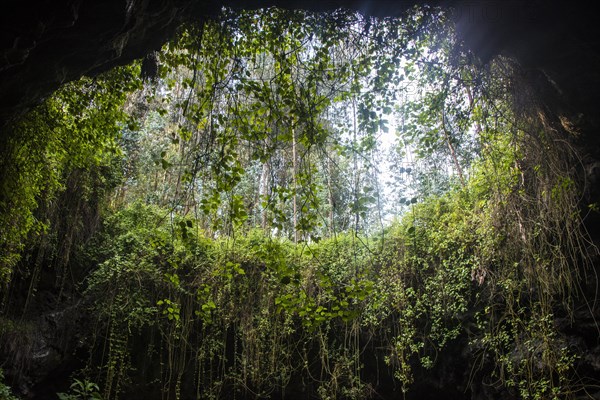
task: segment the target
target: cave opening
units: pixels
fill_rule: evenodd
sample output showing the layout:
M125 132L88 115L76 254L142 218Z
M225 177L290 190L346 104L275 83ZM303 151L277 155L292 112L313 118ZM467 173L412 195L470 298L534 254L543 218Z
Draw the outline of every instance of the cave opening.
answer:
M517 46L501 55L497 48L508 41L502 19L519 17L511 36L540 26L538 10L511 3L458 4L454 7L403 6L403 16L379 18L344 9L318 13L284 8L201 10L216 17L178 27L162 25L161 35L177 31L160 49L157 33L138 38L142 21L164 22L168 9L145 9L146 19L135 15L137 4L130 1L123 18L131 32L120 26L102 54L121 61L100 64L91 52L61 60L63 85L46 97L54 81L38 85L39 93L3 78L1 93L19 94L3 105L0 264L2 296L0 314L0 393L8 398L317 398L592 398L597 395L598 326L595 223L598 217L595 158L592 105L572 98L583 93L579 78L557 74L558 65L571 72L573 65L553 59L536 69ZM4 77L30 77L43 71L26 65L45 54L22 38L5 52ZM70 18L45 20L59 38L73 40L87 30L79 26L94 10L74 6L62 11ZM487 31L468 30L473 19L484 19ZM127 46L141 40L149 45L141 52Z

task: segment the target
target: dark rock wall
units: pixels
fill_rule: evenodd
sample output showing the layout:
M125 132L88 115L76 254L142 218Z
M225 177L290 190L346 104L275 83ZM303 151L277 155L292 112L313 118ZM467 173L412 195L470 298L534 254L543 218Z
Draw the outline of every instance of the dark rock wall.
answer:
M185 18L193 14L199 19L204 15L209 15L214 8L204 8L194 2L173 0L166 1L134 0L112 1L75 1L67 0L38 2L16 0L0 7L0 121L5 121L23 112L43 99L60 85L84 75L93 75L115 66L128 63L160 47L182 23Z

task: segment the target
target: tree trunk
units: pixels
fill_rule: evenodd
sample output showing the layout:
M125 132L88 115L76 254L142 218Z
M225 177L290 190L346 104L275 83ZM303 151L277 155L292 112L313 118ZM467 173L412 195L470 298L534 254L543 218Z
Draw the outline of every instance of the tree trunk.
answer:
M293 169L292 173L293 185L293 229L294 243L298 243L297 215L297 154L296 132L292 126L292 165Z

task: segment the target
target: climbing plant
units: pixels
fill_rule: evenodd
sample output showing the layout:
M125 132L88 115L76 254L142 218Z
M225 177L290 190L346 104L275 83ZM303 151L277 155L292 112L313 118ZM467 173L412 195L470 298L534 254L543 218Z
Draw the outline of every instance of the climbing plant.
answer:
M2 167L12 177L3 181L1 200L0 276L6 283L17 270L27 301L4 298L3 314L26 318L43 268L54 268L60 301L64 297L66 276L76 277L68 289L86 314L87 327L76 333L87 357L67 397L120 398L144 390L163 399L283 397L296 390L324 399L377 397L379 371L404 393L410 392L419 376L442 366L453 346L465 346L468 356L456 356L470 375L460 390L479 390L479 385L497 386L497 393L528 399L573 398L586 390L577 382L578 358L560 327L575 316L575 303L591 308L582 289L582 278L597 250L589 240L579 213L580 178L575 167L578 157L568 126L539 103L517 64L502 56L484 66L456 42L449 13L423 6L400 19L379 20L343 10L322 14L274 9L232 12L198 26L186 26L155 55L157 75L141 81L138 64L69 84L12 127L2 152ZM93 213L96 228L81 233ZM385 187L385 174L396 186ZM389 163L381 148L388 145Z
M68 176L75 171L110 168L114 166L113 160L121 153L116 141L122 126L128 118L122 107L128 93L139 87L139 81L136 77L137 67L133 66L115 70L95 79L85 78L66 85L43 103L21 119L8 126L8 134L3 136L1 166L3 173L2 188L0 194L0 224L2 232L0 239L0 279L7 282L20 257L29 237L37 237L49 229L48 216L40 212L40 208L51 203L66 187Z

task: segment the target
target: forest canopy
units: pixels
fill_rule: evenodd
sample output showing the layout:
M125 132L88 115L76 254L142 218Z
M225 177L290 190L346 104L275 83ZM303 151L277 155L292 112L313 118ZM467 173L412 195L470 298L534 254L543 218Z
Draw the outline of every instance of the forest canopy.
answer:
M575 135L569 123L550 113L529 86L517 62L501 55L484 65L456 40L451 11L418 6L401 18L378 19L343 10L323 14L275 9L247 11L224 10L219 19L185 27L160 50L132 64L67 84L12 125L1 140L0 237L0 345L5 382L48 389L37 369L69 371L54 388L60 399L126 398L133 393L155 399L222 398L394 398L399 391L409 397L424 378L453 364L458 371L449 394L529 399L570 398L587 395L594 383L563 330L578 312L595 312L591 259L598 254L583 225L584 212L597 212L596 204L581 204L582 180ZM0 379L0 394L13 395Z

